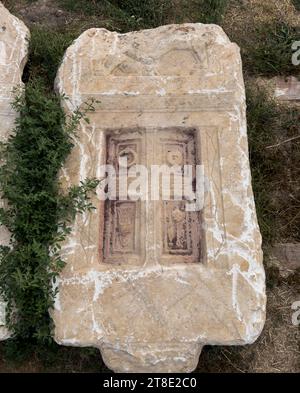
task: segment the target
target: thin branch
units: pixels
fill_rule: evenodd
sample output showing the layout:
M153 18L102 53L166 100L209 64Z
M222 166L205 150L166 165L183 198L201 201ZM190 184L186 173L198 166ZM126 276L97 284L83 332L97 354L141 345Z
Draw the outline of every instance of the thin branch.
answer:
M265 147L267 148L265 149L268 149L272 148L277 147L285 143L289 142L293 140L299 139L300 137L300 135L293 137L283 141L277 144Z

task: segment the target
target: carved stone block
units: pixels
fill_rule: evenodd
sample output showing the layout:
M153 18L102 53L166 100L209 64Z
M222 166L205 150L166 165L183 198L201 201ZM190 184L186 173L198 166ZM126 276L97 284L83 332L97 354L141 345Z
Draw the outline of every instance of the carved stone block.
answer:
M110 164L118 180L122 171L128 171L128 183L132 186L136 180L130 171L140 164L148 170L156 165L182 169L185 165L202 166L204 173L204 203L200 211L187 210L187 200L179 197L178 184L174 181L169 189L174 198L163 199L168 184L163 181L157 198L103 200L100 186L93 200L95 211L76 217L72 232L63 246L62 255L67 264L60 278L54 313L56 342L66 345L94 346L100 349L106 365L115 371L132 372L192 371L196 367L202 347L207 344L222 345L239 345L252 343L261 332L265 318L265 278L262 262L261 237L257 222L249 167L245 107L245 94L239 50L217 25L186 24L165 26L151 30L120 34L102 29L91 29L82 34L66 52L56 80L57 91L70 97L65 103L65 111L70 112L93 96L98 101L95 112L89 114L90 124L81 124L76 145L61 174L61 182L65 188L87 178L102 176L101 167ZM146 189L145 193L149 198L150 190ZM120 158L127 158L125 165Z

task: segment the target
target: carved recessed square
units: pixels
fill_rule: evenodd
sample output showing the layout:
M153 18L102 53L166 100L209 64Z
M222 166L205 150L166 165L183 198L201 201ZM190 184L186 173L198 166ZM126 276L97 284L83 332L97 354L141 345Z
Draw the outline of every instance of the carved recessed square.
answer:
M104 262L142 264L146 261L168 263L199 262L201 254L200 230L201 216L199 212L187 212L186 207L186 201L183 194L180 201L176 199L174 174L170 170L168 183L170 195L167 201L164 195L165 179L161 172L159 182L159 201L150 199L152 195L149 188L147 196L148 200L131 201L129 195L127 200L120 199L118 195L120 169L129 169L136 164L143 164L148 172L148 186L153 188L151 166L155 165L166 169L178 166L183 175L184 171L184 165L191 165L195 177L196 154L195 129L169 128L171 129L137 130L121 130L111 131L107 137L107 164L111 164L115 168L116 177L117 201L107 200L105 204L104 255ZM119 158L127 157L127 168L121 168ZM129 186L133 178L129 176L127 181ZM183 191L183 177L181 186Z
M127 201L107 201L105 215L105 237L104 248L105 252L104 256L106 261L119 263L128 261L136 256L140 255L140 215L139 202Z

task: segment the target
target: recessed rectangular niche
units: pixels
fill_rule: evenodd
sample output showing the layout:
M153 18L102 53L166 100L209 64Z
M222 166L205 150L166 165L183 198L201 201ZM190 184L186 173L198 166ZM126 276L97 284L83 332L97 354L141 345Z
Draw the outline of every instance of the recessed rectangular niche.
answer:
M151 165L164 165L168 167L175 165L182 167L182 172L185 165L193 165L193 187L195 187L195 167L197 163L196 146L196 129L169 128L167 129L148 130L143 129L133 130L113 130L108 133L106 141L106 149L107 153L106 162L114 167L116 175L117 192L120 169L119 164L119 157L127 156L127 169L136 164L144 165L148 171L148 200L131 201L128 196L128 200L106 200L105 204L103 261L107 263L122 264L134 264L141 265L148 261L166 264L177 263L195 263L200 262L202 254L201 249L201 212L187 212L186 207L187 200L174 200L174 176L170 175L170 200L163 200L163 189L165 185L161 176L159 184L159 200L153 200L150 195L151 173ZM128 186L133 179L128 176Z

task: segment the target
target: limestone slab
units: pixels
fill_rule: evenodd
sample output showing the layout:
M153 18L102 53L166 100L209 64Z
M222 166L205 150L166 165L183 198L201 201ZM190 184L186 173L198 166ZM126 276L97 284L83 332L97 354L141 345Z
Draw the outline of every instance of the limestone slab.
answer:
M275 90L274 94L277 99L281 101L287 101L296 102L296 103L300 101L300 83L299 79L293 76L288 76L290 77L276 77L274 78L275 86Z
M79 129L76 144L61 174L61 182L64 189L88 178L101 177L100 167L110 159L109 149L130 155L132 160L151 162L162 158L177 162L182 156L203 166L206 180L205 201L197 222L195 217L187 219L184 228L191 222L195 223L185 239L177 235L183 231L179 223L183 214L178 204L171 215L162 206L144 202L139 207L127 205L125 209L115 205L115 211L119 211L117 240L106 243L113 228L99 190L92 200L96 210L77 217L72 227L72 232L63 246L61 255L67 264L60 278L53 316L55 323L55 339L60 345L93 346L99 348L108 367L117 372L189 372L196 368L202 347L207 344L220 345L241 345L253 343L259 335L265 322L265 276L262 262L261 235L258 227L249 168L244 86L239 48L231 42L219 26L198 24L164 25L156 29L120 34L102 29L91 29L83 33L67 50L56 79L56 90L70 98L63 103L66 114L83 105L86 100L94 98L98 101L95 112L88 113L90 124L82 123ZM174 154L164 156L162 139L165 134L169 144L176 145ZM185 258L186 244L192 244L189 258ZM187 133L192 134L192 140L183 141ZM122 135L126 136L126 147L122 147ZM168 225L172 220L176 222L176 227Z
M0 142L6 141L10 133L13 129L16 115L15 111L12 109L11 104L14 99L14 88L22 85L22 75L27 56L28 42L29 32L24 23L10 13L0 1ZM0 340L6 339L9 335L5 325L5 306L3 302L0 302ZM10 236L6 228L0 226L0 241L2 245L8 245ZM0 205L3 206L4 202L0 200Z

